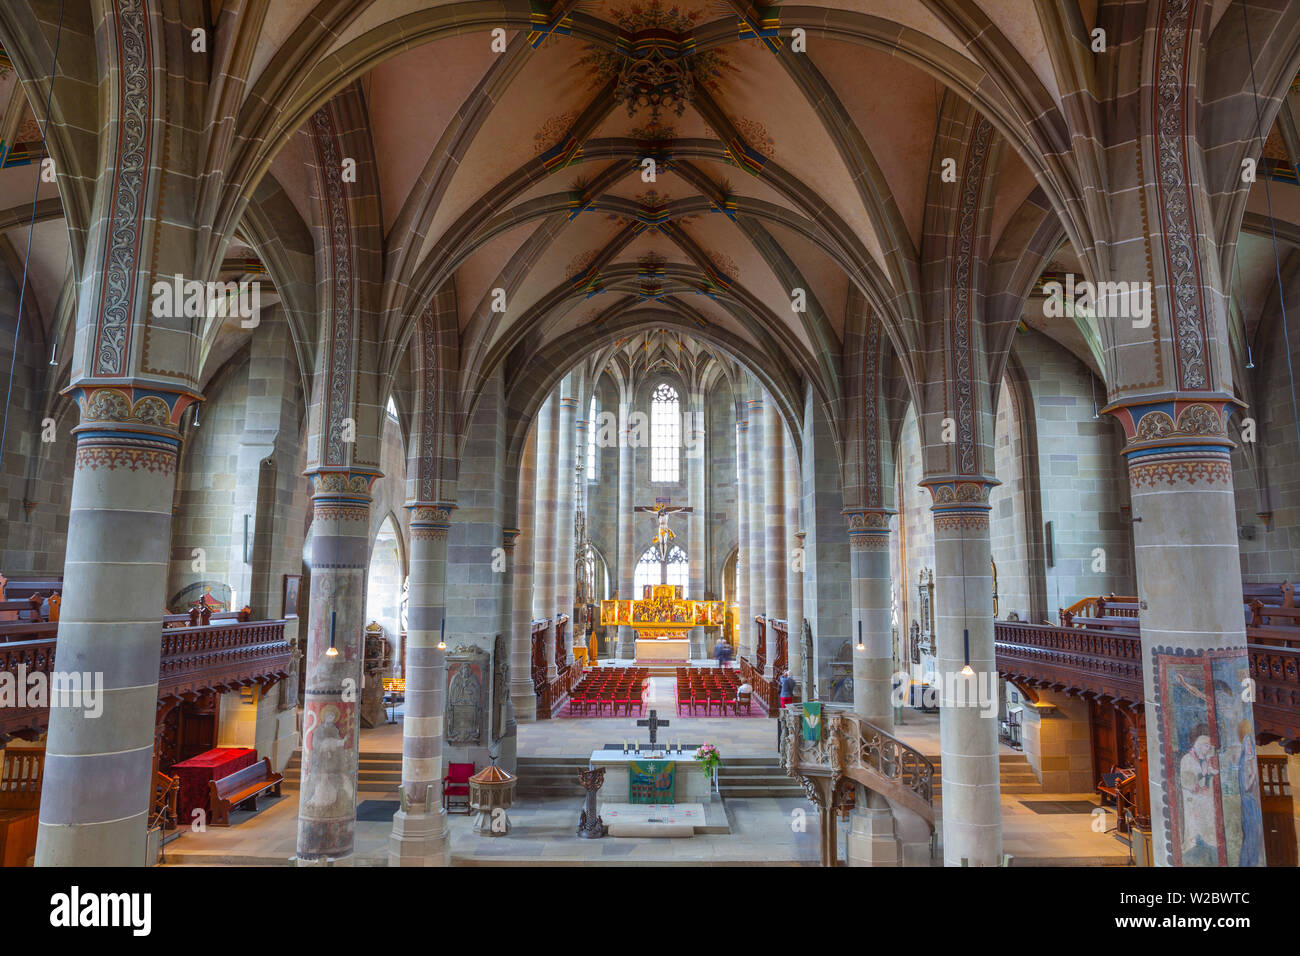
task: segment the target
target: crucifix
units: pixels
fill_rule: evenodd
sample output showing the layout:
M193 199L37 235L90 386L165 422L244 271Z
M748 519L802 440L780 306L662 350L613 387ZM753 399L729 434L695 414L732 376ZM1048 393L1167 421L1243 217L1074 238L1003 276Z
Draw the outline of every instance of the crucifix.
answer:
M648 719L642 719L637 721L637 727L649 727L649 737L651 749L654 750L657 743L657 730L661 727L667 727L671 724L669 720L660 720L657 716L657 710L651 708Z
M673 514L682 513L688 514L693 512L693 508L680 506L670 506L661 502L653 506L636 506L633 511L654 513L657 517L658 529L653 540L658 547L661 579L660 584L667 584L667 563L669 551L669 543L675 539L675 534L668 526L669 519Z

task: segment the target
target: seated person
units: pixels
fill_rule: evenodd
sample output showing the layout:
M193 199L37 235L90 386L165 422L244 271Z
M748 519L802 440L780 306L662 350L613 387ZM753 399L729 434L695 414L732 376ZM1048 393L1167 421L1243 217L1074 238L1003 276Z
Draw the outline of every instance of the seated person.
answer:
M737 688L737 695L748 694L752 693L752 686L746 681Z

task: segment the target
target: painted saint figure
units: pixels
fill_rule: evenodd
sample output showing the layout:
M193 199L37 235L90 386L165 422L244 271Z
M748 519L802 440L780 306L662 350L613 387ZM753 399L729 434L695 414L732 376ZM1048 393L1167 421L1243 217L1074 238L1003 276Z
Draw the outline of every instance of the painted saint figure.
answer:
M1217 754L1211 740L1209 728L1206 724L1197 724L1190 734L1189 747L1181 759L1179 769L1179 785L1182 801L1183 835L1183 863L1190 864L1201 862L1189 858L1189 854L1200 856L1205 853L1211 854L1208 863L1212 865L1217 862L1217 833L1214 790L1219 771Z

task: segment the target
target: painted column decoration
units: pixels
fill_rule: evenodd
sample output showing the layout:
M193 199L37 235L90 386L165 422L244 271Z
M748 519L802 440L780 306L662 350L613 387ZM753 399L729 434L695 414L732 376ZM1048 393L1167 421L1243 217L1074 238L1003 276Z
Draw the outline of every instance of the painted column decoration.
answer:
M1253 714L1253 687L1241 605L1242 591L1227 421L1233 403L1222 399L1164 401L1108 407L1124 426L1132 505L1140 610L1154 862L1161 866L1264 866L1263 836Z
M160 655L159 612L164 605L173 493L180 445L179 418L197 396L192 393L133 387L86 387L71 392L81 409L72 488L62 610L58 633L60 666L102 681L102 712L96 713L74 694L64 701L51 700L36 853L37 866L144 866L147 819L152 793L152 766Z
M296 854L298 865L350 865L354 850L356 791L366 574L368 561L371 488L380 473L359 468L326 470L322 468L310 474L313 486L312 564L302 721L302 777ZM410 681L413 642L408 634L407 673Z

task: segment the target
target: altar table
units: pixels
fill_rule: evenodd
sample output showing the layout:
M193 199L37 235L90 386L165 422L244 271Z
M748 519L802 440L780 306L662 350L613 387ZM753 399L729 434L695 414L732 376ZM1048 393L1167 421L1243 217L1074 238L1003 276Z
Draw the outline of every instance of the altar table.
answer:
M714 799L712 782L701 770L694 758L694 748L684 748L682 754L662 750L650 751L644 743L641 753L630 752L625 754L620 750L594 750L589 761L592 768L606 767L605 783L598 793L598 807L607 804L629 804L629 766L632 762L671 761L676 763L673 796L674 803L706 804Z
M690 641L686 639L652 639L638 639L635 644L636 662L641 663L676 663L685 664L690 662Z
M194 822L193 809L200 808L205 811L205 821L210 820L211 811L208 782L220 779L252 765L257 762L257 751L252 748L214 748L172 766L171 773L180 779L177 807L178 823L185 826Z

